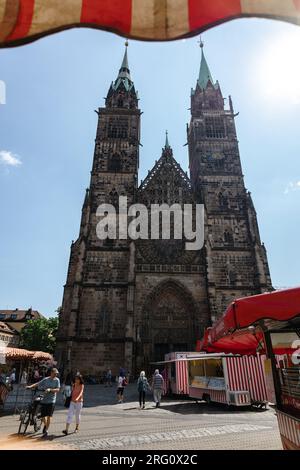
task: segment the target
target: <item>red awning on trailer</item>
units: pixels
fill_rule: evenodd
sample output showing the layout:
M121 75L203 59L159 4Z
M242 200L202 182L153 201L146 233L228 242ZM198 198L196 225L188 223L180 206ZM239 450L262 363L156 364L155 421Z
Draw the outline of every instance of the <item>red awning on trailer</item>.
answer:
M292 288L239 299L233 302L227 309L223 317L218 320L211 328L207 328L203 339L197 346L198 351L233 353L246 354L254 354L257 352L265 353L265 349L262 332L248 328L262 320L286 321L300 315L300 288Z
M281 290L238 299L232 303L227 309L223 317L218 320L210 330L210 336L211 342L215 342L222 337L238 329L246 328L254 324L260 320L269 319L277 321L286 321L300 315L300 287L296 288Z
M215 353L219 352L246 355L254 355L258 352L263 353L265 352L265 347L262 332L244 330L240 331L236 331L230 334L225 336L214 342L211 341L210 332L212 328L208 328L205 333L203 340L199 343L197 351L205 351L209 353Z

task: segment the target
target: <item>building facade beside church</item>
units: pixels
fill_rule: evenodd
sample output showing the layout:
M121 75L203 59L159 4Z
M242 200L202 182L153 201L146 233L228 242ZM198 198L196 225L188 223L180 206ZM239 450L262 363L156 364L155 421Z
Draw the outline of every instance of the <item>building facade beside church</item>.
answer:
M191 94L191 120L187 130L190 176L186 174L177 162L167 137L161 156L143 182L138 186L141 114L137 92L130 74L126 50L117 79L111 84L103 108L98 109L98 123L90 185L86 192L82 213L79 237L72 245L58 332L56 358L64 369L78 368L82 373L100 374L110 367L115 375L121 366L134 373L141 369L150 369L150 363L163 359L165 353L173 351L194 350L196 342L202 335L205 327L219 317L232 299L272 290L265 246L261 243L255 209L250 194L245 188L240 160L233 105L229 97L229 109L225 109L224 100L219 83L213 80L201 44L202 52L200 71L195 88ZM119 196L127 196L129 205L140 202L148 207L152 204L203 204L205 211L205 245L200 251L186 251L184 240L148 240L112 239L100 240L95 230L99 220L96 213L99 204L108 203L118 208Z

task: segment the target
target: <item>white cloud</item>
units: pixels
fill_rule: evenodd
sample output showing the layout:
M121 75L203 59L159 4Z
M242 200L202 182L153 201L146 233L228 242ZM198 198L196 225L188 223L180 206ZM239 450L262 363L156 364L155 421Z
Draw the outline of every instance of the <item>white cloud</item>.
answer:
M300 179L299 181L291 182L290 181L284 192L286 194L287 194L292 191L295 191L300 190Z
M21 160L20 159L17 155L12 153L12 152L4 150L0 150L0 164L6 165L9 166L18 166L22 164Z

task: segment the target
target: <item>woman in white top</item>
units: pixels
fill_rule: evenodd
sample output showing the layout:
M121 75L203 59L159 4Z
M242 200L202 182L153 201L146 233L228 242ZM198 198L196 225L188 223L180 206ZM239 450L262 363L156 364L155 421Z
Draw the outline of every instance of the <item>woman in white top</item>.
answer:
M123 403L124 397L124 389L127 384L127 382L126 377L120 376L119 376L118 380L118 384L117 393L118 403Z

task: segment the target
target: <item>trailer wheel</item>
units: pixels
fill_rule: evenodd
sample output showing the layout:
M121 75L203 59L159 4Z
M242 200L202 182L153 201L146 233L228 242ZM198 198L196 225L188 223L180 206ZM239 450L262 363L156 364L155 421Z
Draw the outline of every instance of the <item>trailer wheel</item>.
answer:
M209 403L210 405L211 401L210 395L206 394L205 395L204 393L203 398L208 405Z

